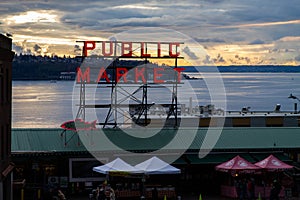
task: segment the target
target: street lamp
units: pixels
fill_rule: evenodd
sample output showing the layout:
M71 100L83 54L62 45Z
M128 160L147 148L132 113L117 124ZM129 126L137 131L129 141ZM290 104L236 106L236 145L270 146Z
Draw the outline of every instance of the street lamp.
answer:
M295 96L291 93L289 97L287 98L297 99L300 103L300 99L299 98Z
M299 101L300 103L300 99L299 98L295 96L291 93L289 97L287 98L295 99ZM296 115L297 111L297 103L294 103L294 112Z

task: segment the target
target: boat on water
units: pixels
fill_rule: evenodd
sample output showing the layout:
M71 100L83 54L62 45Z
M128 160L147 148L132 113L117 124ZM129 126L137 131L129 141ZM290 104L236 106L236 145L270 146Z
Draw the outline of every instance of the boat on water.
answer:
M76 72L61 72L59 78L59 80L75 80L76 76Z
M196 73L182 73L182 75L185 79L189 80L194 79L201 79L203 78L197 77L194 75Z

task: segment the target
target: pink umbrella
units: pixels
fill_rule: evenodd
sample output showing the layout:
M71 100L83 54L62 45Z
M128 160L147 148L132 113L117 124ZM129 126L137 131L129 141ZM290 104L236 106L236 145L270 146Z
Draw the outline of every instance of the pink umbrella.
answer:
M254 172L257 170L261 169L261 168L249 162L243 158L239 156L236 156L236 157L215 167L216 170L226 172L242 172L249 173Z
M272 155L271 155L266 158L254 164L257 166L266 171L272 172L273 171L279 171L287 169L290 169L294 167L283 162L274 156ZM264 186L264 196L266 196L265 185Z
M270 171L280 170L289 169L293 168L294 167L283 162L274 156L272 155L271 155L266 158L254 164L257 166L263 169Z

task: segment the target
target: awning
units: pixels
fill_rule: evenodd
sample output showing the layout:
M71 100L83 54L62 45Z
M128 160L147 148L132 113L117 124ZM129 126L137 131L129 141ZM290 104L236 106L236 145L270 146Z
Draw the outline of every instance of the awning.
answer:
M93 167L93 171L104 174L108 174L112 173L114 175L127 175L131 173L135 174L140 173L142 172L124 161L120 158L116 158L116 159L104 165Z
M273 155L271 154L266 158L254 164L257 166L265 170L270 171L279 171L288 169L292 169L293 167L293 166L286 163L282 161Z
M134 166L137 170L143 171L144 174L149 174L147 175L154 174L180 174L181 172L181 170L169 164L163 160L162 160L156 156L154 156L149 159Z
M227 161L238 155L242 156L244 158L248 161L251 162L255 162L255 161L251 155L247 153L215 153L213 154L209 154L205 157L200 159L197 154L186 155L186 159L189 164L219 164Z
M219 171L225 172L238 173L236 172L245 173L250 173L255 172L255 171L260 169L261 168L257 166L246 160L242 157L238 155L233 158L227 161L216 166L215 169Z

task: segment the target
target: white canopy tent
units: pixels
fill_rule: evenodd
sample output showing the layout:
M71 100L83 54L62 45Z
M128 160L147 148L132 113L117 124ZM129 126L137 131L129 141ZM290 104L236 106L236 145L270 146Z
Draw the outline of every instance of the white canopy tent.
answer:
M181 173L181 170L172 166L164 161L155 156L139 164L135 165L136 170L141 171L145 174L151 175L152 174L177 174Z
M111 173L120 172L126 173L137 174L142 173L142 171L137 169L124 161L120 158L116 158L116 159L104 165L98 166L97 167L93 167L93 171L98 172L103 174L107 174Z
M122 159L118 158L104 165L96 167L93 167L93 171L105 174L118 173L132 174L136 174L143 175L142 181L143 183L143 190L142 194L144 197L145 191L145 184L144 186L145 179L145 175L162 174L177 174L181 173L181 170L170 165L164 161L155 156L135 166L134 167L122 160Z

